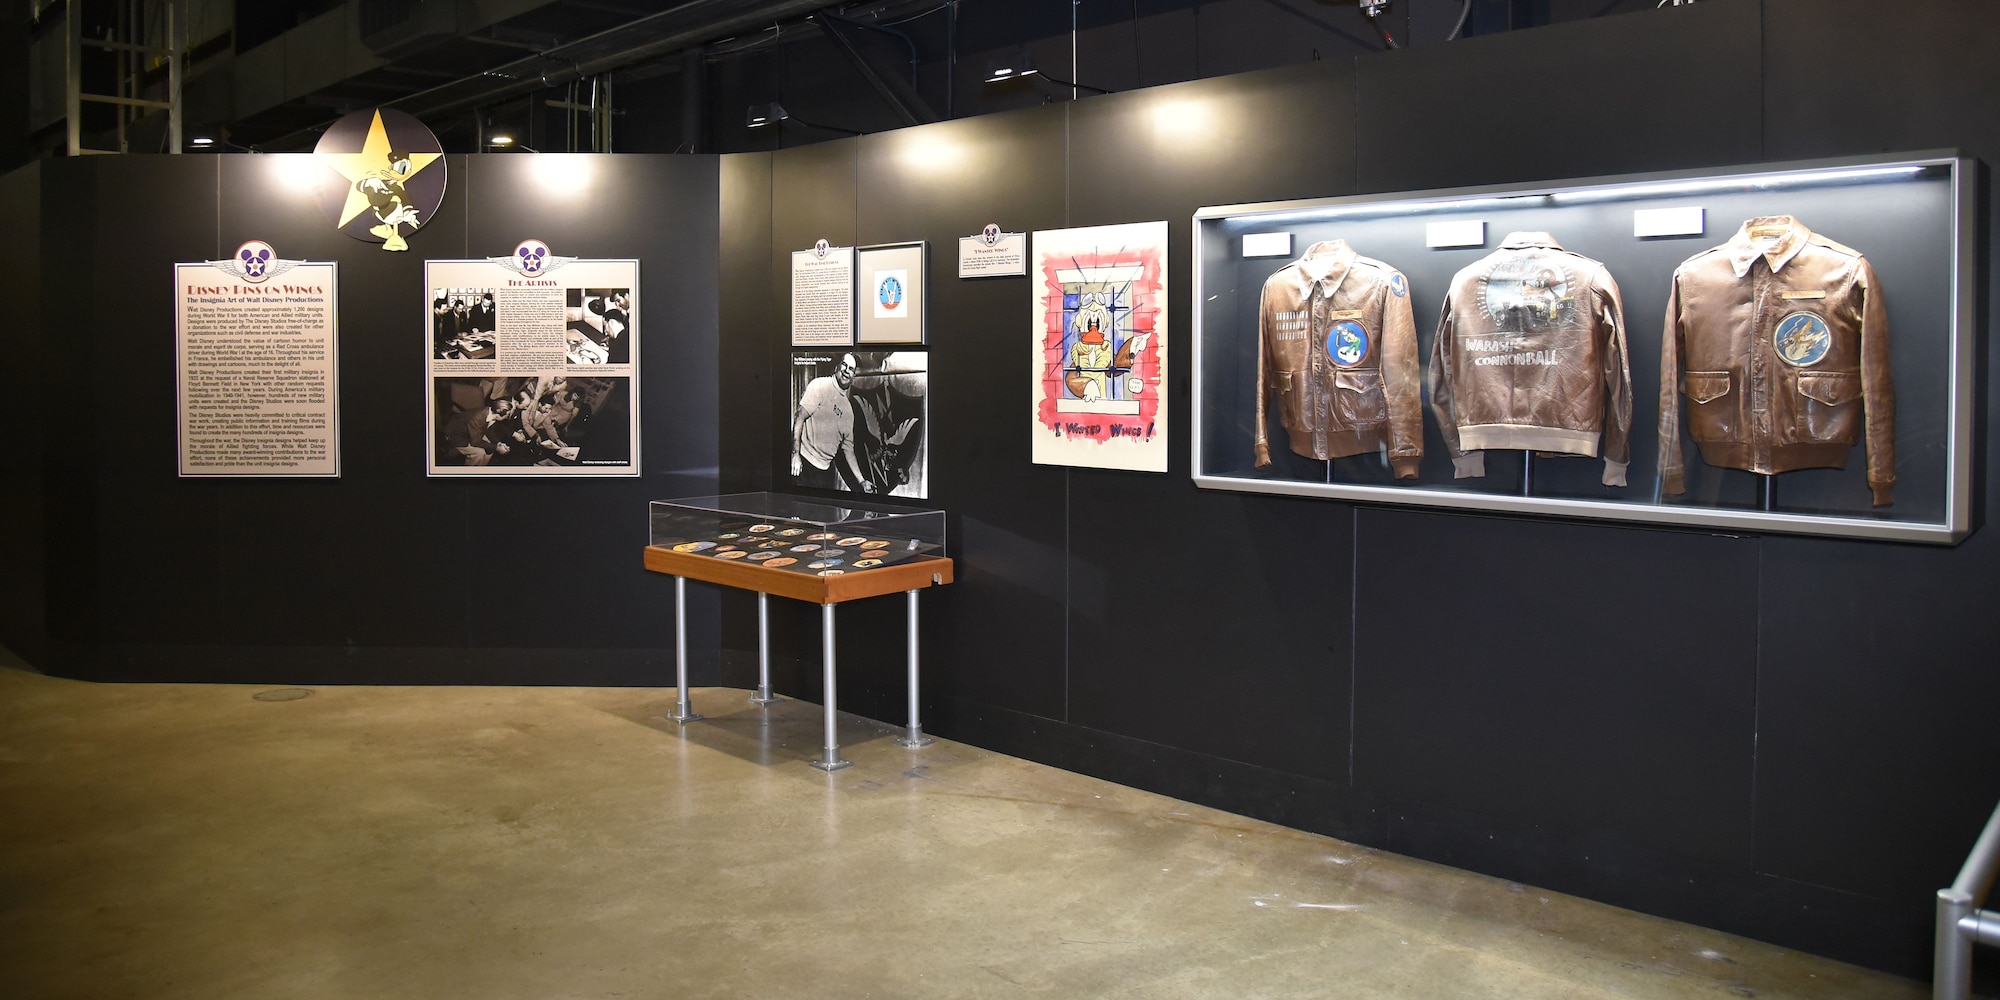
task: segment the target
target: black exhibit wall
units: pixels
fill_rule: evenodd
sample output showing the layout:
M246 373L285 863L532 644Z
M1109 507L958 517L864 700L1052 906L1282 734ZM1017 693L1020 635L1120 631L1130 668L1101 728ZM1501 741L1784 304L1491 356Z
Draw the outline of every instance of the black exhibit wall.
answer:
M0 533L0 632L15 653L32 662L42 659L46 651L45 543L41 529L46 519L43 494L48 453L45 442L51 424L43 417L48 392L42 377L14 377L36 373L43 340L39 321L42 260L40 253L40 164L31 164L0 177L0 228L16 249L11 264L0 271L0 371L11 386L10 393L21 407L13 429L15 461L0 479L0 525L10 526Z
M668 684L672 676L671 580L641 570L646 500L779 486L786 461L789 252L813 245L929 241L931 504L948 510L958 582L922 596L926 728L944 736L1296 827L1914 975L1928 968L1931 906L2000 794L2000 774L1978 749L2000 695L1991 610L2000 543L1983 523L1959 546L1935 547L1469 515L1203 490L1189 481L1191 214L1202 206L1946 148L2000 160L2000 10L1978 0L1938 0L1885 16L1872 0L1710 0L1701 4L1188 83L765 153L723 156L452 156L446 205L400 255L340 237L266 156L102 157L46 162L0 177L0 225L35 252L0 272L0 353L13 403L14 470L0 478L0 640L49 673L112 681ZM502 255L530 236L568 255L641 259L642 478L426 479L423 260ZM1160 475L1035 466L1030 461L1031 290L1027 279L956 279L955 242L990 222L1021 231L1163 219L1171 225L1169 473ZM339 261L342 476L331 481L176 477L171 265L219 257L254 237L288 257ZM843 707L890 722L903 720L903 606L893 599L845 606L838 616ZM688 637L696 684L755 682L755 599L694 585ZM817 617L809 606L773 601L779 691L819 698ZM1982 179L1979 328L1985 330L1997 277ZM1982 519L1998 436L1982 394L1976 506ZM1981 383L1996 374L1981 337Z
M0 212L39 221L40 252L9 276L8 311L39 310L41 323L7 324L8 379L37 428L24 447L39 454L40 481L8 477L5 642L48 672L93 679L345 683L651 684L672 676L672 581L641 569L648 499L714 492L717 475L719 164L715 156L449 156L445 203L399 254L337 234L311 196L285 181L287 156L101 156L41 164L0 182ZM640 259L641 478L426 478L428 309L423 260L505 255L531 236L570 256ZM340 478L177 478L172 264L220 258L254 237L286 257L338 262ZM690 655L712 672L717 653L715 597L698 593L690 608Z
M1986 525L1952 548L1431 512L1195 489L1189 469L1191 213L1204 206L1953 148L1991 164L2000 158L2000 10L1976 0L1923 4L1886 19L1868 0L1719 0L1698 5L1122 94L724 160L723 368L724 489L764 489L785 482L788 254L823 238L836 245L929 241L931 505L947 509L958 583L922 596L925 728L937 734L1305 829L1920 977L1929 969L1932 907L2000 795L2000 771L1978 747L2000 697L1992 656L2000 620L1987 609L2000 567L2000 541ZM956 278L956 241L991 221L1012 232L1162 219L1171 223L1171 470L1162 476L1030 464L1030 280ZM839 627L842 707L894 723L904 718L901 601L843 606ZM773 602L779 690L819 698L817 616L805 606ZM724 681L754 684L755 614L749 597L723 596ZM1997 433L1981 402L1976 507L1982 520ZM1998 269L1982 234L1978 318L1983 333ZM1708 246L1728 238L1740 220L1711 219ZM1991 385L1993 361L1982 338L1976 370ZM1981 179L1981 234L1996 222Z

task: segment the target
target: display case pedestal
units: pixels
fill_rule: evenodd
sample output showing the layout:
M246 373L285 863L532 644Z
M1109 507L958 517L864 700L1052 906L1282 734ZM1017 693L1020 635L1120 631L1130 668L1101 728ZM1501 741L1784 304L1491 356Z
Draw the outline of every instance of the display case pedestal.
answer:
M675 577L676 723L700 721L689 700L685 631L686 582L691 579L757 592L759 680L752 702L764 706L780 700L771 693L767 603L771 594L820 605L825 728L822 755L810 764L828 772L852 765L840 756L836 728L837 673L834 608L847 601L904 592L907 610L908 730L897 744L914 749L935 742L923 734L919 713L919 590L952 582L954 563L943 555L943 512L878 506L865 508L773 494L742 495L652 503L652 543L644 551L645 569ZM808 559L811 566L841 567L836 573L791 570ZM752 547L758 552L796 553L751 561Z

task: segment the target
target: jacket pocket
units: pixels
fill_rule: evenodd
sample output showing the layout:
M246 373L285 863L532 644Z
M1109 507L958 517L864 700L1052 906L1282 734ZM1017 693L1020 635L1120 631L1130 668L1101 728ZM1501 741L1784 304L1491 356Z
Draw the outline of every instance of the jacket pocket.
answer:
M1738 424L1739 399L1731 394L1732 375L1728 372L1689 372L1684 373L1682 388L1690 403L1688 425L1691 436L1698 441L1721 441L1736 440Z
M1381 372L1373 369L1336 370L1334 381L1336 390L1334 403L1340 422L1351 429L1378 425L1386 422L1386 407Z
M1797 417L1799 430L1807 441L1833 443L1851 443L1858 438L1858 416L1860 407L1853 404L1861 399L1862 387L1857 373L1830 371L1803 371L1797 375L1798 404Z

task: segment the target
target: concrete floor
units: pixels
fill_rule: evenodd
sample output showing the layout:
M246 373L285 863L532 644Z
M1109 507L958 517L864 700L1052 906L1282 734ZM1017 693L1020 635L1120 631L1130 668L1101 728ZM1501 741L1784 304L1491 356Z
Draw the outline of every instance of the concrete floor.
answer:
M340 687L294 690L238 686L85 684L0 666L0 998L161 998L1002 997L1701 998L1927 997L1922 985L1715 932L1293 831L952 743L907 751L890 728L847 716L840 725L853 768L828 775L806 766L819 744L819 708L789 701L761 711L727 688L694 693L706 721L683 729L668 720L672 690Z

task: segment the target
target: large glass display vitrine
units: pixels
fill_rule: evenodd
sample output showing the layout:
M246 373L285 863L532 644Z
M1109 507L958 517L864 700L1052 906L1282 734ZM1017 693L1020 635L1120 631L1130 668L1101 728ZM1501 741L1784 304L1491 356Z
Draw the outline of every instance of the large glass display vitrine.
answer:
M1193 480L1209 488L1476 510L1946 543L1969 532L1974 399L1975 161L1944 152L1497 187L1205 208L1195 216ZM1629 370L1629 428L1618 429L1618 365ZM1729 338L1747 354L1739 361L1690 355ZM1574 356L1534 332L1572 322ZM1554 428L1527 426L1564 407L1593 417ZM1551 381L1551 369L1587 362L1604 377ZM1603 463L1619 437L1629 444L1629 467ZM1467 418L1467 398L1497 405L1502 414ZM1680 481L1660 459L1663 448L1682 454ZM1691 439L1716 433L1740 437L1730 445ZM1483 470L1453 452L1483 450Z

